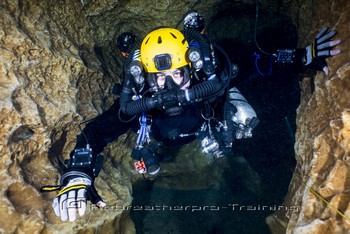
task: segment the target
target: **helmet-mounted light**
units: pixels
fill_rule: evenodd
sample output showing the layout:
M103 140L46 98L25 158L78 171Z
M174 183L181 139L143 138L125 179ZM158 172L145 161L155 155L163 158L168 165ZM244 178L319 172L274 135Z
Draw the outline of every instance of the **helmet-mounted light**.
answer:
M134 79L137 84L141 84L144 83L144 77L142 75L142 65L140 61L135 60L131 62L130 67L130 72L134 78Z
M197 46L194 46L190 47L188 55L189 60L192 62L192 66L196 69L201 69L203 66L203 62L200 50Z
M130 73L135 77L140 76L142 72L142 65L140 61L136 60L135 60L131 62L130 65Z
M161 55L156 55L154 58L154 62L156 69L160 71L165 70L167 70L171 68L172 64L171 56L168 54L159 54Z
M200 51L198 47L194 46L190 48L189 53L189 60L192 62L194 62L198 61L201 57Z
M143 68L142 64L140 61L140 51L138 50L136 50L133 55L133 59L131 63L130 64L129 68L130 72L134 78L134 79L137 84L141 84L144 83L144 77L142 76Z
M192 62L192 66L196 69L198 70L202 68L203 66L203 60L199 59L201 60L195 61L197 62Z

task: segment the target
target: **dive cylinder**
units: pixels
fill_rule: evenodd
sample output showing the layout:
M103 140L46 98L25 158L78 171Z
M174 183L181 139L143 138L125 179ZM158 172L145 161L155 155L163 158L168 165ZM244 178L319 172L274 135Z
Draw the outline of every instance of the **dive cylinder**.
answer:
M238 139L252 137L252 130L255 128L259 121L257 117L256 113L252 107L247 101L236 87L234 87L229 90L229 102L237 109L236 113L232 116L231 120L233 121L236 126L235 127L235 138Z

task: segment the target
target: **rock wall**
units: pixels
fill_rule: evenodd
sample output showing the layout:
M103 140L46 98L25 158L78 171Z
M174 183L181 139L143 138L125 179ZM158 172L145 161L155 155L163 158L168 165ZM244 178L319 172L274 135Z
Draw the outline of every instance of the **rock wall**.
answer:
M79 131L78 125L81 121L89 119L101 112L105 104L111 103L109 88L113 85L112 78L105 75L102 71L100 61L92 50L94 43L91 24L87 22L80 2L71 2L72 6L63 1L1 1L0 6L1 15L0 22L1 27L0 34L1 65L0 72L0 107L1 115L0 120L1 138L0 149L1 187L0 191L1 215L8 218L0 220L0 233L7 233L51 233L55 230L68 233L72 230L86 229L81 222L77 224L63 224L57 219L52 211L51 204L55 194L42 194L38 192L42 185L56 185L59 181L59 172L57 168L57 159L64 160L74 145L75 136ZM106 228L126 216L120 212L108 214L108 219L90 214L87 219L91 220L90 230ZM120 188L111 192L110 199L118 200L122 204L129 204L131 199L130 192L130 184L127 188L122 182ZM123 225L132 227L132 222L125 222ZM118 196L118 190L124 190L122 196ZM107 183L101 182L100 186L109 187ZM111 176L119 173L115 171Z
M59 183L59 173L58 160L62 161L67 158L74 146L80 123L99 115L112 104L114 97L111 92L114 83L120 83L122 62L116 51L114 43L115 36L125 31L133 31L141 38L152 28L165 25L175 26L183 13L194 4L187 1L179 1L175 4L168 1L121 1L103 0L97 1L83 0L79 1L49 0L36 1L24 0L19 1L5 0L0 3L0 110L0 213L4 218L0 220L0 233L73 233L92 233L97 232L136 233L127 209L114 209L98 210L92 207L84 217L75 223L62 223L53 213L51 206L55 193L39 194L39 188L44 185ZM290 7L290 14L299 29L300 47L308 44L321 26L326 24L338 31L339 37L343 39L341 55L328 60L331 74L327 77L320 73L306 77L301 81L302 97L297 120L298 127L295 147L298 164L283 205L301 207L298 213L279 212L268 217L267 222L274 233L292 232L299 233L317 233L323 230L340 233L349 230L349 224L342 215L350 216L348 186L349 152L348 140L350 110L348 106L349 84L348 60L349 56L349 3L345 1L292 1L277 1L261 1L266 11L272 8L285 10ZM131 187L139 178L130 174L130 153L135 135L128 132L106 148L105 155L109 156L100 175L96 181L96 186L110 206L117 207L126 207L132 203ZM236 4L254 4L255 1L213 1L201 1L196 8L208 19L224 10L226 6ZM200 176L204 170L199 168L190 172L199 178L198 187L213 185L213 181ZM176 186L187 176L169 164L168 172L182 174ZM206 167L206 163L193 161L189 165ZM250 15L255 15L250 6ZM186 161L191 159L185 153ZM220 180L219 174L214 180ZM159 183L167 184L166 180Z
M115 98L111 91L114 84L121 82L122 61L115 47L115 36L127 31L133 31L141 38L152 28L164 25L175 26L181 15L192 5L185 1L173 5L168 1L157 1L156 5L151 1L116 1L108 0L94 1L84 0L80 1L48 0L37 1L25 0L16 1L8 0L0 2L0 140L0 215L7 218L0 219L0 233L68 233L77 232L92 233L96 232L107 233L112 230L116 233L134 233L135 231L127 210L121 209L97 210L90 208L86 216L75 223L62 223L54 214L51 205L56 193L40 194L39 190L41 186L58 184L60 171L58 162L68 158L70 152L74 147L76 135L80 132L80 123L95 117L112 104ZM131 188L133 179L130 175L131 162L130 155L132 146L128 145L132 134L127 134L106 149L106 155L110 155L95 185L110 206L126 207L132 203ZM213 1L206 1L198 9L215 9Z
M348 233L350 229L349 182L349 123L350 105L348 101L350 96L350 84L349 43L350 2L339 1L318 1L316 5L311 1L293 1L295 11L291 14L295 16L296 23L299 27L299 42L300 46L309 44L322 26L327 26L338 31L337 38L342 39L342 43L339 47L342 51L341 55L327 60L331 73L327 76L320 72L316 74L304 74L300 83L302 95L301 103L297 111L297 128L295 149L297 164L284 204L287 207L295 206L300 208L298 212L277 212L266 219L273 233Z

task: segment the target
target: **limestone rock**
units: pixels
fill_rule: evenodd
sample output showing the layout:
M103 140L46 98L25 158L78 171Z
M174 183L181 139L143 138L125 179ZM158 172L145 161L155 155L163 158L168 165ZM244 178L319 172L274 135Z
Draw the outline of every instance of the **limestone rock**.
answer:
M278 213L269 217L269 225L273 233L280 233L275 224L278 220L283 220L283 225L286 229L286 233L347 233L349 228L348 199L348 185L349 172L348 153L349 149L348 140L349 136L348 117L350 86L348 56L349 38L349 31L346 25L349 19L349 3L345 1L336 1L331 3L326 1L319 1L317 5L312 7L308 1L302 1L296 10L300 16L298 20L300 25L299 31L300 45L306 45L311 42L319 29L326 25L338 32L337 37L342 39L342 44L337 47L344 52L336 58L327 59L331 73L328 77L319 72L314 79L307 78L302 81L302 99L298 111L297 126L297 141L295 145L296 156L298 163L284 205L289 206L297 206L301 208L299 212L291 216L286 213ZM314 15L311 18L305 15ZM314 90L310 89L314 85Z

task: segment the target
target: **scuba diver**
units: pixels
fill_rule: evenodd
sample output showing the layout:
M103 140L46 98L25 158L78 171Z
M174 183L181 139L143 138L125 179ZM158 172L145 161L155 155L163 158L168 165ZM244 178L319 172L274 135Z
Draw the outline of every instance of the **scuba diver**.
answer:
M41 191L49 191L60 190L53 202L53 207L56 215L63 221L75 221L78 213L80 217L85 214L87 199L102 209L106 204L98 194L94 186L94 180L98 175L103 163L103 156L98 155L108 143L116 139L131 127L137 134L136 143L131 156L135 161L135 168L139 173L154 176L160 172L160 162L168 162L173 156L163 152L171 152L167 149L191 142L198 138L201 142L202 150L214 159L230 154L233 141L237 139L252 137L252 131L259 122L255 112L236 87L230 87L230 82L233 78L232 65L225 51L215 44L211 42L195 28L184 28L183 32L173 28L163 27L154 30L145 36L141 44L136 46L136 49L129 53L129 59L119 100L108 110L88 124L77 138L77 144L65 169L59 186L44 186ZM341 52L333 49L341 40L330 40L335 35L335 31L328 32L327 28L321 30L311 45L303 49L291 50L285 50L279 61L282 62L291 61L304 67L311 67L327 72L328 68L325 59ZM116 117L118 112L120 117L127 117L134 124L126 124ZM134 125L138 119L138 130Z
M200 137L203 151L216 158L220 157L227 153L230 153L234 137L239 138L252 137L252 131L257 124L258 120L255 112L235 87L228 91L231 75L231 63L224 51L215 44L210 44L204 36L194 28L185 29L184 33L172 28L160 28L153 31L146 36L141 44L140 50L135 52L138 56L134 56L134 60L130 63L130 71L134 70L134 66L138 66L137 73L131 72L131 76L125 77L125 83L120 99L121 110L126 114L131 115L141 114L141 121L144 120L144 128L139 131L141 141L137 143L132 155L133 159L140 161L138 170L155 176L160 170L159 162L167 161L173 156L161 154L158 150L165 152L171 152L168 147L174 147L188 143ZM148 87L148 91L142 95L134 91L130 81L139 76L145 77ZM234 102L239 104L234 107ZM218 48L215 52L213 47ZM218 63L220 57L222 62Z

